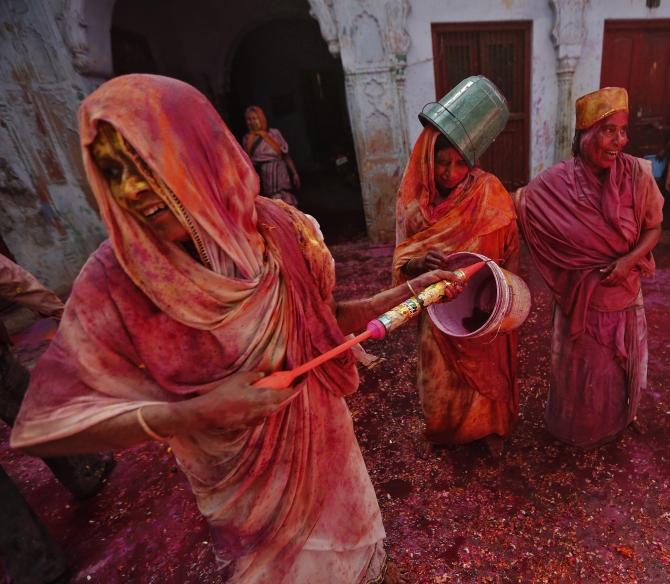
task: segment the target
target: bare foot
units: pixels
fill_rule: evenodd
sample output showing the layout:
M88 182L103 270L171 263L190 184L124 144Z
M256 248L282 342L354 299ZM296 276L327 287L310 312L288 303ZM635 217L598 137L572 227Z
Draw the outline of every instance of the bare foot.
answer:
M382 584L408 584L406 577L398 567L392 561L388 561L387 566L386 573Z
M439 456L439 447L429 442L424 442L419 453L420 458L424 460L428 460L436 456Z
M631 422L630 425L631 429L633 430L640 435L645 435L647 432L647 428L645 424L640 421L636 416Z
M483 440L491 456L496 459L500 458L502 456L504 444L504 439L496 434L491 434L486 436Z

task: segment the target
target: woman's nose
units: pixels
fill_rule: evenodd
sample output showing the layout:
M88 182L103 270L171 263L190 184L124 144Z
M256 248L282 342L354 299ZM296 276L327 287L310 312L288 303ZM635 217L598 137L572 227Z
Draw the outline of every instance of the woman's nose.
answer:
M133 200L138 200L143 192L149 188L143 177L135 173L127 173L123 181L123 193L126 199Z
M622 147L626 145L628 141L628 139L627 134L625 130L622 130L618 135L618 140L620 144Z

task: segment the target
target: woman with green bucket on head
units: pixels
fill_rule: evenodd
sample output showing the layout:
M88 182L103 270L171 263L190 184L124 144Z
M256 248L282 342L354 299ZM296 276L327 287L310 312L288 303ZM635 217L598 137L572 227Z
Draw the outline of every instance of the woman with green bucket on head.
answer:
M433 105L419 117L425 126L413 149L399 189L397 200L396 247L393 260L393 279L396 284L421 273L444 265L446 255L459 251L480 253L494 259L508 271L517 272L519 244L513 201L497 177L476 167L476 161L506 124L508 113L504 98L485 77L470 77L462 82L438 103ZM518 392L516 380L517 335L513 333L470 339L457 339L443 334L432 322L426 313L419 316L419 350L417 383L426 422L426 439L433 444L461 444L483 439L492 454L501 455L504 436L508 435L518 412Z

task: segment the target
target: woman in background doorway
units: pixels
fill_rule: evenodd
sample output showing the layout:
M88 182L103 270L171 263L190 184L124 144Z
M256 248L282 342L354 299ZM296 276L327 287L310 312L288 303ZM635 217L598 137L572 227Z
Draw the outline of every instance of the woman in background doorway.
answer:
M295 194L301 187L300 178L293 161L288 152L289 148L281 133L276 128L269 128L266 117L262 109L257 106L249 106L245 111L245 119L249 132L243 137L243 146L251 159L259 176L261 185L261 195L272 199L280 199L296 207L297 201Z

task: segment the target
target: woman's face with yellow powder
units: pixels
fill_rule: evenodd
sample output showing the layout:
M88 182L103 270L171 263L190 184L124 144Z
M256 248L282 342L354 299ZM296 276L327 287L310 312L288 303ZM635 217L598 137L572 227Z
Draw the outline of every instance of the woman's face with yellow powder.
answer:
M113 196L120 206L135 217L139 221L148 225L160 239L173 242L188 240L190 236L188 232L160 196L153 191L128 153L122 137L111 124L101 122L98 127L98 133L90 148L91 154L95 163L107 181Z

